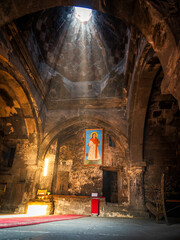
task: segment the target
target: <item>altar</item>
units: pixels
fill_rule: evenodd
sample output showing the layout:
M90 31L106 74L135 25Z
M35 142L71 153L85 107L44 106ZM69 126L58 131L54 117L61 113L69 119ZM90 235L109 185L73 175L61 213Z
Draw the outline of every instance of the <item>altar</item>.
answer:
M84 196L66 195L52 195L54 204L54 213L55 215L60 214L71 214L86 215L90 215L91 213L91 203L92 197L90 196ZM98 197L99 201L99 210L100 212L103 208L105 204L105 198L103 197Z
M38 215L38 211L40 211L39 214L42 215L53 215L51 214L58 215L70 214L83 215L91 215L91 211L92 197L90 196L86 196L66 195L42 195L37 197L37 199L32 200L28 202L26 208L26 212L30 215L34 215L32 214ZM103 211L103 208L105 204L105 199L106 198L102 197L95 198L99 200L99 213Z

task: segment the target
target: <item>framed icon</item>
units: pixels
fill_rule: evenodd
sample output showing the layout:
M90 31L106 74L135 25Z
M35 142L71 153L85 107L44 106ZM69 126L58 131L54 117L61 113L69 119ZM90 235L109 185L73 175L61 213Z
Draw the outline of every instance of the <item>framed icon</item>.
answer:
M86 129L85 140L85 150L84 165L102 165L103 161L103 129Z

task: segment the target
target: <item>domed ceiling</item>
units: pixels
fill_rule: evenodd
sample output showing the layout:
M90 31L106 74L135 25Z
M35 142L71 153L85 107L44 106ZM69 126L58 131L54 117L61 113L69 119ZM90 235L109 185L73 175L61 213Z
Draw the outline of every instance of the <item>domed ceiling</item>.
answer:
M46 83L49 87L49 96L53 99L57 99L97 97L120 97L125 86L123 73L126 60L126 53L128 42L128 30L126 26L121 20L93 10L92 16L88 22L82 22L77 19L75 15L75 7L57 7L23 17L17 21L17 25L23 34L29 50L39 71L45 71L45 69L40 66L43 61L46 63L46 71L50 72L46 76ZM34 47L38 44L38 49ZM40 56L34 56L35 54Z
M123 58L125 53L125 45L127 41L126 34L126 27L121 21L107 16L107 15L94 11L91 19L85 23L80 22L75 16L74 8L56 8L45 12L39 17L33 29L39 45L47 64L49 65L68 79L73 82L102 80Z

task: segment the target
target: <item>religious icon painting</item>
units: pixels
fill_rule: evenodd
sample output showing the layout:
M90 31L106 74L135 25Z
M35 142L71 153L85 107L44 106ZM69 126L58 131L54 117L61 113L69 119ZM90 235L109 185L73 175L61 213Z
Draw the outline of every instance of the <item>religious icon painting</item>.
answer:
M84 165L98 165L96 166L102 165L103 161L103 129L87 129L85 135L85 152Z

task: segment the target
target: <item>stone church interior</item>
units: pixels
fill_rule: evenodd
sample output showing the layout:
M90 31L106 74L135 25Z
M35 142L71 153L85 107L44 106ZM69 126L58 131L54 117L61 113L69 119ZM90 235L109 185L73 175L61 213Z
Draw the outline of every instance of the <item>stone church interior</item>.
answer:
M102 217L143 217L154 216L157 221L161 219L168 220L169 215L167 209L176 208L170 213L174 216L179 214L180 190L180 50L180 2L175 0L125 0L97 0L88 1L73 0L65 1L61 0L27 1L10 0L0 2L0 151L0 214L12 213L24 214L31 210L36 212L40 210L40 214L74 214L91 215L93 195L99 204L98 215ZM94 160L87 151L90 147L94 135ZM77 7L83 7L87 10L84 15L82 10ZM96 161L97 151L100 157Z

